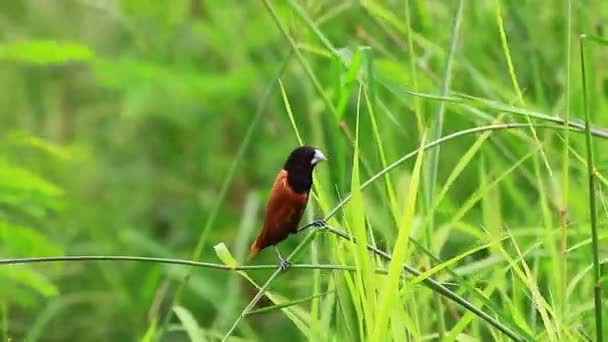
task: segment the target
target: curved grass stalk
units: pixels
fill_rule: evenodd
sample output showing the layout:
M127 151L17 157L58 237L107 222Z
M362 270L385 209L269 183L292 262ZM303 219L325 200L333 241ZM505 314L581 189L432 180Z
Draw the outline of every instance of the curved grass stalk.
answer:
M529 116L533 119L559 124L571 128L582 131L586 130L584 121L576 120L566 120L559 116L551 115L504 104L486 99L463 94L456 93L451 96L440 96L431 94L412 91L405 89L400 89L405 93L414 96L437 101L443 101L464 106L468 105L477 108L494 110L520 116ZM591 135L603 138L608 138L608 130L604 128L591 126Z
M502 123L500 124L496 124L476 127L452 133L424 145L422 149L426 150L459 137L488 131L530 127L529 123ZM365 189L374 182L403 163L416 155L420 149L416 149L393 162L365 182L361 184L361 190ZM325 221L334 216L351 198L351 195L347 195L326 216ZM563 130L563 126L551 124L532 124L536 128L558 129ZM577 127L570 127L569 129L575 132L583 133L583 130Z

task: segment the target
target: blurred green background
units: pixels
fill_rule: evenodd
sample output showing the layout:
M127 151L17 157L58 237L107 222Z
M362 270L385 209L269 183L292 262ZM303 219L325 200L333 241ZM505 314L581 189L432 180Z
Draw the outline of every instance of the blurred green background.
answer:
M440 96L452 41L458 1L273 1L272 6L303 58L296 56L262 1L148 0L13 0L0 2L0 254L2 258L61 255L125 255L191 258L198 241L203 241L200 260L221 263L212 247L222 241L242 263L260 225L267 192L289 152L298 144L277 79L279 75L303 141L320 147L330 158L316 169L319 182L331 206L350 191L352 156L360 84L375 113L371 116L364 98L360 104L360 139L363 181L387 164L418 147L424 129L433 127L442 103L446 105L443 134L493 122L528 121L475 100L462 106L404 93L404 89ZM537 140L529 129L492 134L438 204L432 224L422 223L429 206L421 195L412 236L442 261L478 245L486 230L494 234L507 227L513 233L556 317L556 325L574 337L593 336L592 275L583 272L591 263L585 166L576 155L586 156L582 135L569 136L570 164L563 167L563 131L537 131ZM464 94L560 117L582 118L578 33L603 35L608 17L607 1L573 1L569 18L568 1L505 1L467 0L464 6L453 54L449 94ZM133 341L158 328L171 309L171 301L189 268L138 263L94 262L0 266L1 337L21 341ZM255 292L235 273L195 268L179 300L212 340L223 335ZM588 49L589 98L595 125L608 127L608 47L597 44ZM542 341L543 325L531 306L528 292L512 293L523 285L505 275L495 306ZM379 246L390 251L397 235L382 182L366 191L366 218ZM246 339L299 340L307 336L280 312L248 317L237 334ZM457 321L461 307L439 306L434 294L419 287L421 293L411 315L430 318L410 336L415 341ZM467 136L442 145L435 196L477 136ZM292 300L312 295L310 272L294 269L273 283L273 289ZM459 266L480 266L464 276L483 283L504 270L492 267L496 250L488 249L460 261ZM348 340L342 321L350 320L336 309L319 340ZM392 186L400 205L404 202L413 161L392 172ZM497 17L499 7L522 99L512 84ZM452 219L476 191L496 179L500 182L453 223ZM328 263L339 264L330 250L336 242L319 238L313 254ZM170 329L160 338L167 341L188 340L176 317L170 317ZM409 260L420 268L430 268L431 258L412 247ZM604 192L600 191L601 253L606 259ZM476 322L466 334L487 337L483 323ZM253 263L275 263L274 254L264 251ZM301 237L293 237L281 245L284 254L295 247ZM581 242L569 258L567 271L562 251ZM605 158L601 142L597 144L600 174ZM271 271L249 273L262 284ZM311 209L304 220L323 215ZM564 234L565 216L574 225ZM332 279L325 271L321 276L323 285ZM321 89L316 89L309 72L315 75ZM519 254L505 242L514 259ZM298 305L309 312L308 301ZM566 286L574 286L566 299ZM357 57L360 68L351 68Z

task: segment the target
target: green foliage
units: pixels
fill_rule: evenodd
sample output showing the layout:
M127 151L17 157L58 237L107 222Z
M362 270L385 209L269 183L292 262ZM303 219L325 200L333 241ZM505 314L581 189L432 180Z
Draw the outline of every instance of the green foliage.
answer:
M71 43L60 43L52 40L46 41L27 40L25 41L14 41L0 45L0 62L16 62L40 64L45 65L62 64L72 62L84 62L92 60L93 54L87 46Z
M269 271L231 272L150 264L109 262L0 265L0 340L91 340L196 341L221 339L238 318L231 340L311 340L318 341L395 340L509 340L489 321L423 285L432 278L524 340L593 341L606 316L607 205L604 149L608 135L608 94L606 2L584 3L567 0L533 1L462 1L462 12L457 1L201 1L42 1L26 0L0 3L0 255L4 258L63 255L143 255L242 264L263 218L262 205L286 155L299 143L318 145L330 159L317 167L306 221L332 214L328 224L352 233L357 243L322 232L294 235L280 245L286 255L304 240L305 247L294 262L353 266L357 272L293 269L272 279L260 304L242 311L269 277ZM419 152L430 139L486 125L493 126L441 140L440 149ZM576 38L585 33L585 90ZM257 255L252 264L276 262L271 250ZM374 256L365 245L392 253L392 262ZM604 290L603 313L593 299L599 285ZM404 275L403 262L421 271L418 277ZM338 211L331 209L349 195L353 197Z
M42 178L29 170L5 159L0 159L0 253L4 256L22 257L46 255L61 255L63 251L60 245L52 241L50 234L40 230L20 223L28 221L37 221L49 219L51 213L56 213L64 207L64 191L59 187ZM0 268L0 288L1 292L0 301L4 303L10 302L23 307L35 307L41 303L42 298L58 295L59 290L50 278L48 272L41 272L36 268L27 266ZM64 154L61 150L40 140L20 134L21 139L8 139L7 149L17 144L26 142L30 145L44 151L53 151L59 154Z
M205 341L201 333L201 330L196 320L192 314L185 308L181 306L177 306L173 308L175 313L181 322L189 337L191 341Z

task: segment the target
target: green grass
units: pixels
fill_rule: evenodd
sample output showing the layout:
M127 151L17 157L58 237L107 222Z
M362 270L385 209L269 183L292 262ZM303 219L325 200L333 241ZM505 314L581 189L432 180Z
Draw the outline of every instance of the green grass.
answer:
M608 137L608 98L606 2L584 3L569 0L531 1L345 1L311 0L228 2L185 0L169 2L99 2L65 0L46 7L32 1L4 2L0 10L0 231L0 339L39 341L53 340L232 341L272 340L351 341L573 341L600 340L608 334L606 293L608 249L607 161L603 153ZM316 168L311 201L302 224L324 217L330 226L293 235L279 247L296 265L285 274L276 270L274 253L266 250L245 266L246 251L258 231L269 189L287 154L301 143L317 145L330 159ZM65 255L90 257L74 258L15 261L9 259Z

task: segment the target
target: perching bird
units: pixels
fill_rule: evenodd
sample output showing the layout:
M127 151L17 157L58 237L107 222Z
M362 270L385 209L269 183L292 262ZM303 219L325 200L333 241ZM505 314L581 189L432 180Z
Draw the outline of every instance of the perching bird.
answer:
M263 227L250 249L249 260L263 249L269 246L273 246L279 260L281 269L286 270L289 266L289 262L282 257L278 248L277 244L287 238L290 233L296 233L309 198L309 194L312 184L312 171L320 161L326 160L325 156L321 151L310 146L301 146L292 151L275 181L266 205L265 217Z

